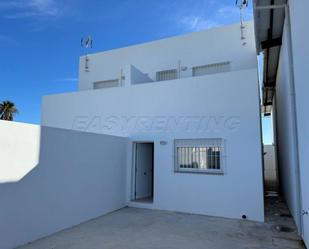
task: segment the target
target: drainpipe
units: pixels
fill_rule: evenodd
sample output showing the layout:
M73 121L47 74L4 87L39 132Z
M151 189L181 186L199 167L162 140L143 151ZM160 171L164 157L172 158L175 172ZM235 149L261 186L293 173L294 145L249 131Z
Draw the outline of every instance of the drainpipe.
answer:
M296 187L296 191L297 205L298 213L297 215L299 227L298 232L302 237L304 233L303 227L302 210L302 198L301 181L300 174L299 151L298 137L297 118L296 97L295 88L295 84L294 65L292 47L292 34L290 18L289 6L287 3L285 6L285 16L286 26L288 30L288 52L290 60L289 59L290 78L291 94L290 92L292 103L292 116L293 116L292 120L294 140L295 145L293 149L296 156L296 182L297 180Z

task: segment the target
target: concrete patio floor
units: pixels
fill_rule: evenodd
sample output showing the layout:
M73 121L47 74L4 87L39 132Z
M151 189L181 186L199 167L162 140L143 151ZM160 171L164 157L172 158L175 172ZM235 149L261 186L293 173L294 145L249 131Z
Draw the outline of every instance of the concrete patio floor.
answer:
M156 248L183 249L206 249L271 249L275 248L286 249L300 249L305 248L296 233L295 226L283 201L277 197L267 197L265 202L266 208L266 222L264 223L219 218L199 215L194 215L164 211L160 211L132 208L125 208L82 224L47 237L18 248L20 249L123 249ZM284 226L292 230L288 232L279 231L278 226Z

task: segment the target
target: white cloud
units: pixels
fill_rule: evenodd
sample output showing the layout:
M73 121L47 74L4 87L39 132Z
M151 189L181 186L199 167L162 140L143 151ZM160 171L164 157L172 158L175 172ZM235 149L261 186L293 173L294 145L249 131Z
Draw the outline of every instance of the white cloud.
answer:
M7 13L4 16L5 18L14 19L31 17L38 16L57 16L60 12L55 0L13 0L9 2L0 3L0 9L5 9Z
M232 6L228 5L230 6L222 6L222 7L218 9L217 14L218 17L221 18L235 19L239 19L240 17L240 10L236 6ZM243 12L243 17L245 20L252 19L253 17L252 11L249 10L251 9L245 9Z
M214 3L208 2L204 7L206 10L210 5L213 11L209 11L205 13L201 12L201 8L197 5L189 10L192 12L188 15L186 15L182 18L178 18L177 21L180 26L182 26L185 31L196 31L206 29L223 25L230 23L234 23L240 21L240 11L238 7L232 4L230 5L224 5L214 6ZM250 20L253 18L252 9L248 8L244 10L243 15L244 20Z
M57 82L77 82L78 80L79 79L75 77L72 77L68 78L63 78L55 80Z
M217 14L220 16L229 18L232 17L239 16L239 9L235 6L223 6L217 10Z
M58 9L54 0L31 0L28 2L28 6L33 8L39 13L46 15L56 15L59 13L59 9Z
M16 46L20 44L16 41L16 40L9 36L0 34L0 44L3 45L12 45Z
M216 22L212 20L205 19L204 17L200 16L187 16L181 20L181 22L185 27L186 30L193 31L197 31L214 27L219 26L219 23Z

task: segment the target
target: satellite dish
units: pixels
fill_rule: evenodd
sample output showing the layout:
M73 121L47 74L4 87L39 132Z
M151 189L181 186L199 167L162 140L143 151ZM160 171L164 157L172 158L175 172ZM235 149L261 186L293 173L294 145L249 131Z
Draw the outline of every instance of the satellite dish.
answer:
M88 36L81 39L81 45L82 47L87 49L92 48L92 41L93 41L91 36Z
M248 7L248 5L249 1L247 0L236 0L236 6L238 6L240 8L244 8Z
M247 39L246 38L244 34L244 28L245 30L244 21L243 14L244 8L245 10L248 6L249 1L247 0L236 0L235 5L239 8L240 12L240 22L241 36L241 40L243 40ZM243 46L247 45L246 44L246 42L244 41L242 43Z
M83 37L81 40L81 47L85 48L86 49L85 64L85 71L88 72L89 72L89 61L88 52L91 47L92 49L92 45L93 41L91 36L90 35L86 37Z

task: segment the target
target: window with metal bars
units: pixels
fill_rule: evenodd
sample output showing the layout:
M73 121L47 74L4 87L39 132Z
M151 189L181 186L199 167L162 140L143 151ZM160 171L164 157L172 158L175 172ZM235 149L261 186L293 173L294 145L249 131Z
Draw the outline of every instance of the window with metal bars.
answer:
M186 139L182 140L175 140L175 172L186 172L209 173L223 173L223 166L224 148L222 139Z
M177 69L173 69L169 70L166 70L157 72L156 75L156 79L157 81L161 81L172 80L177 79Z

